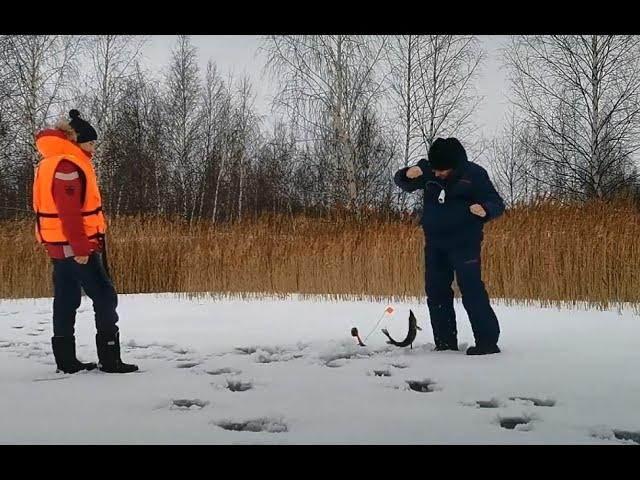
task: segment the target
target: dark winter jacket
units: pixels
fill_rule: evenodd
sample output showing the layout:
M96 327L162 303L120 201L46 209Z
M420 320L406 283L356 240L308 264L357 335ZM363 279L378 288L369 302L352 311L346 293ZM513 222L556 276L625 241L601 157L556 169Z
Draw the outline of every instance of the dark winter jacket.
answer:
M394 182L404 191L409 192L424 189L422 224L428 242L435 246L450 246L466 244L472 242L481 242L483 238L483 224L500 216L504 211L504 203L491 182L486 170L479 165L464 159L448 179L444 180L436 178L427 159L422 159L418 163L424 174L414 179L406 178L407 167L396 172ZM469 207L476 203L482 205L487 213L486 217L482 218L470 212Z

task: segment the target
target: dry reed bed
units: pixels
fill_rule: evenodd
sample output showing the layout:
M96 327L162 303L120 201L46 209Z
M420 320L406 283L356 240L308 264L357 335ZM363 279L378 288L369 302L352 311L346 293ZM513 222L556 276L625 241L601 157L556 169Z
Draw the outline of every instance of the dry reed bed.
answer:
M176 292L191 295L250 296L290 294L319 295L329 298L414 299L423 296L423 233L415 221L386 221L379 219L358 223L343 215L328 219L272 217L232 224L215 225L205 222L190 225L183 221L158 218L118 218L111 221L108 242L109 261L118 291L122 293ZM595 202L587 205L561 206L547 204L511 210L498 220L487 225L483 247L485 281L491 296L524 303L534 302L551 305L581 302L602 308L629 303L640 304L640 231L639 212L632 205ZM33 224L29 221L0 222L0 277L0 298L51 297L50 264L41 248L33 240Z

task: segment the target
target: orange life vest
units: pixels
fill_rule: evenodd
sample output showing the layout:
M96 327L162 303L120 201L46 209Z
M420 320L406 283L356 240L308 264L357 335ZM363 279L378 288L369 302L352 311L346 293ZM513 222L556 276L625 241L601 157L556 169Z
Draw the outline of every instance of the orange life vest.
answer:
M107 228L106 221L102 211L102 203L94 167L88 155L75 143L67 139L63 132L56 130L45 130L36 137L36 145L43 158L36 168L34 177L33 192L33 208L37 215L36 238L40 243L54 245L65 245L69 243L62 227L62 223L53 196L53 183L56 169L60 161L65 160L72 162L82 171L86 180L85 193L81 210L83 218L84 230L89 239L93 239L103 237Z

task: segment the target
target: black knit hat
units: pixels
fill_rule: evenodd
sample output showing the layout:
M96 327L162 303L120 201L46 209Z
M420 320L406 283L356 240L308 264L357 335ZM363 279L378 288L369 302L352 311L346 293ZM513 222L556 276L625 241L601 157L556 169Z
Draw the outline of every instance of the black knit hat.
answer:
M460 142L456 138L453 137L449 138L437 138L429 149L428 156L431 168L435 170L443 170L454 169L467 160L466 152Z
M77 135L77 143L83 143L97 140L97 133L95 129L85 120L80 117L80 111L74 109L69 112L69 116L71 119L69 123L72 128L76 131Z

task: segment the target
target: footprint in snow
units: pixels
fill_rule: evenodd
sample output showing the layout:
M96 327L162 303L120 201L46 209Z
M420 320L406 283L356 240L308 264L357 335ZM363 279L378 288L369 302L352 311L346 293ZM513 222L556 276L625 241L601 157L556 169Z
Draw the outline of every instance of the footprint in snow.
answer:
M422 393L432 392L437 391L435 387L436 383L430 379L426 379L421 381L415 380L407 380L406 382L410 390Z
M177 368L184 369L192 368L201 364L197 363L198 362L187 362L185 363L181 363L177 365Z
M520 416L498 417L498 422L501 427L505 429L521 431L529 431L533 429L532 420L533 422L533 417L524 415L525 416Z
M532 397L524 397L514 396L509 398L510 400L515 401L522 401L528 403L533 403L534 406L548 407L552 407L556 405L556 401L552 399L540 399Z
M199 399L172 399L170 409L174 409L189 410L193 407L200 409L204 408L204 407L210 403L207 401L203 401Z
M288 425L281 419L263 418L254 419L241 421L225 420L214 422L219 427L229 431L242 432L256 432L279 433L283 433L288 431Z
M232 380L228 379L226 388L232 392L242 392L247 391L253 388L252 382L245 382L238 380Z

